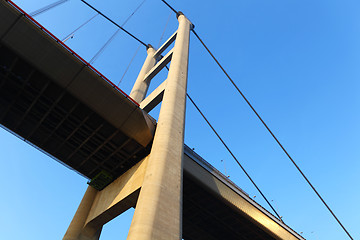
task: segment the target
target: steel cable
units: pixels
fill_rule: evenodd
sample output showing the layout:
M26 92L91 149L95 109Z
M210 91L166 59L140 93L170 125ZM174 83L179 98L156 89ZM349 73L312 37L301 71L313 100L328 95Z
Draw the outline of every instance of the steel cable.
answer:
M118 86L120 85L126 74L131 65L137 54L139 50L141 45L139 45L139 46L135 52L135 53L129 63L122 76L118 84L116 85Z
M29 15L32 17L34 17L51 9L64 3L68 1L69 0L60 0L58 1L53 3L39 9L30 13Z
M105 49L113 40L119 32L120 30L121 29L117 29L113 35L106 41L104 45L100 48L89 62L91 64L93 64L96 59L98 58Z
M207 122L208 125L212 130L233 158L240 167L251 182L257 190L267 203L276 215L280 221L284 223L281 217L277 212L275 209L267 199L260 189L253 180L242 165L241 164L233 153L227 145L222 138L215 129L202 112L197 105L190 96L189 94L186 94L189 99L206 122ZM165 66L168 71L169 71L169 67Z
M130 19L141 7L145 2L147 0L143 0L139 5L128 17L121 26L123 27Z
M193 100L188 93L187 96L191 102L195 107L200 114L221 142L233 158L245 174L254 186L264 199L276 215L281 222L283 222L282 218L281 217L262 192L250 176L245 169L241 164L225 142L205 116Z
M159 41L157 48L159 48L162 40L166 31L167 27L168 24L171 16L171 13L170 13L166 23L164 29L160 38Z
M96 59L100 56L107 46L111 43L118 33L119 33L120 29L117 29L116 31L102 47L95 55L90 61L90 62L88 63L93 64ZM128 17L123 23L121 26L122 27L124 27L126 23L130 20L133 15L139 10L146 0L143 0L138 6ZM131 63L133 61L130 61L130 65Z
M138 38L132 34L128 31L118 24L101 12L94 7L90 4L84 0L79 0L81 1L89 7L95 11L106 19L119 28L134 39L140 43L144 46L147 47L147 44L146 44Z
M100 14L97 13L78 27L65 37L60 41L64 42L69 38L75 33L91 21L97 16Z

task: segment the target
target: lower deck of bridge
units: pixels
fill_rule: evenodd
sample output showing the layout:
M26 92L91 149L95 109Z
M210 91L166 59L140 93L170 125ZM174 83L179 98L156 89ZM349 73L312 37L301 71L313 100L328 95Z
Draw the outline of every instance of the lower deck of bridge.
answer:
M255 240L271 240L276 239L270 235L251 221L251 220L243 215L236 209L225 203L216 196L212 194L203 186L195 180L188 174L184 173L184 180L183 211L183 238L186 240L215 240L222 239Z

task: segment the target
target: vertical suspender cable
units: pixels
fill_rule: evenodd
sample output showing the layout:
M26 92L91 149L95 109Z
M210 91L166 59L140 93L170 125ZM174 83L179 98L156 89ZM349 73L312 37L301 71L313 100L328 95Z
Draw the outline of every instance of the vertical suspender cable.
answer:
M141 7L145 2L147 0L143 0L139 5L128 17L121 26L123 27L130 19Z
M96 14L82 24L74 30L61 40L63 42L64 42L70 37L83 27L87 24L97 16L99 15L98 13Z
M91 64L93 64L96 59L100 56L105 49L113 40L116 36L120 30L121 29L117 29L115 32L106 42L98 51L89 62Z
M121 83L127 72L131 65L139 50L141 46L140 44L136 51L128 65L126 69L125 70L125 71L120 80L117 86L119 86Z
M162 40L163 38L168 24L171 16L173 14L170 13L166 23L164 29L160 38L159 41L157 48L159 48Z

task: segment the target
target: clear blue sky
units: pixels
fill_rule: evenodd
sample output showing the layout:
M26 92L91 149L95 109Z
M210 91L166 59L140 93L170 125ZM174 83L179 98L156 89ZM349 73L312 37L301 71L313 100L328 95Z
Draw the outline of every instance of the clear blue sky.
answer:
M195 25L197 31L219 59L252 103L354 237L360 240L360 173L360 111L360 2L356 0L289 0L192 1L169 1L175 8L184 12ZM265 194L272 202L287 224L308 239L342 240L348 238L258 121L193 35L191 39L188 92L214 125ZM31 239L38 240L61 239L67 228L87 186L88 181L2 129L0 133L0 147L2 194L0 200L0 225L2 239ZM238 185L263 206L269 209L254 188L206 125L192 105L188 101L185 140L188 145L221 171L226 173ZM124 27L147 43L157 46L171 11L159 0L147 0L142 7ZM72 0L35 18L61 39L95 13L78 0ZM121 32L93 65L113 82L118 83L139 44ZM99 16L66 43L88 61L117 28ZM105 1L90 0L88 1L121 25L142 0ZM101 240L126 239L133 210L105 225ZM145 48L141 47L120 87L128 94L146 55ZM18 5L29 13L55 1L54 0L14 0ZM163 40L171 35L177 28L176 17L172 15ZM152 85L151 90L166 77L162 73ZM157 110L152 115L157 118Z

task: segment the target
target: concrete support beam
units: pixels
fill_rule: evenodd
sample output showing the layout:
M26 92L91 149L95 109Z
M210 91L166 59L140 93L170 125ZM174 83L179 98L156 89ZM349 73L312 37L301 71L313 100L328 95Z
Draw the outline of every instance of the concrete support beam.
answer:
M171 61L173 53L173 49L169 51L156 65L145 75L144 80L146 82L150 82L165 66Z
M166 87L166 80L161 84L147 97L140 103L140 109L141 107L144 111L149 112L154 108L162 101L164 92Z
M138 76L131 92L129 96L134 100L139 103L144 99L147 93L150 82L144 81L145 76L155 64L156 63L156 59L154 53L155 53L155 49L150 45L148 46L147 53L148 55Z
M187 80L188 67L189 39L191 23L184 15L178 16L179 26L175 43L173 50L173 55L167 79L167 85L165 90L157 127L151 152L149 158L143 185L141 189L127 240L179 240L182 236L182 165L184 142L184 133L185 111Z
M175 40L177 35L177 30L161 47L156 51L154 55L155 55L155 59L156 58L161 55L161 53L165 51Z
M118 178L104 189L97 193L85 224L87 228L91 227L91 228L95 229L100 227L131 207L135 207L139 191L143 183L148 157L147 157L141 161Z
M71 223L63 239L64 240L98 240L101 232L102 226L130 208L135 207L142 184L143 184L148 157L145 158L101 191L98 191L89 186Z

